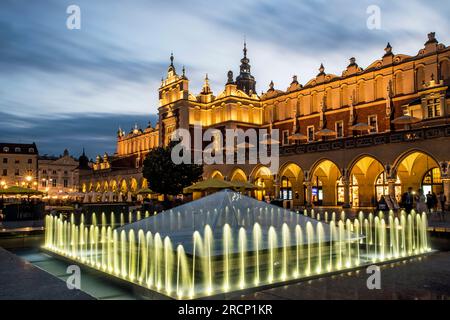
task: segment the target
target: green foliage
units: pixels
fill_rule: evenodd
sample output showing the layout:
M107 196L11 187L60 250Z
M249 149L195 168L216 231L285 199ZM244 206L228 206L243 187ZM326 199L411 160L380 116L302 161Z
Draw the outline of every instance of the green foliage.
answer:
M201 179L203 172L203 165L187 164L174 164L171 158L171 152L176 143L172 142L168 147L159 147L154 149L149 153L144 161L143 172L143 176L147 179L149 188L154 192L165 195L177 195L182 193L184 188L189 186Z

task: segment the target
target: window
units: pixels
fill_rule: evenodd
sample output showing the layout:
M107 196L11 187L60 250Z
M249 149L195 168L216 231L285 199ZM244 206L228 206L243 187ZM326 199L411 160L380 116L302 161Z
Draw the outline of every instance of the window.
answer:
M42 188L43 187L47 187L47 180L42 180L41 183Z
M30 148L28 149L29 153L34 153L34 148Z
M341 138L344 137L344 129L343 125L344 125L343 121L338 121L337 123L336 121L335 128L337 138Z
M284 130L282 133L282 144L285 145L289 145L289 132L288 130Z
M68 181L69 180L65 179L63 181L64 188L67 188L68 186Z
M15 162L15 164L20 164L20 160L18 159L16 159Z
M279 197L284 200L291 200L293 199L292 184L290 180L286 177L282 177L280 192Z
M42 172L42 174L46 175L47 174L47 170L45 168Z
M52 172L55 176L57 174L56 170L53 170Z
M9 175L8 174L7 169L3 169L2 175L5 176Z
M15 176L19 176L20 174L20 173L19 169L15 169Z
M57 180L56 179L52 179L52 187L56 187L57 185Z
M15 149L16 154L17 153L21 152L21 148L17 147Z
M370 115L368 118L368 124L374 128L370 130L370 133L377 133L378 131L377 115Z
M3 163L6 164L8 163L8 158L3 158Z
M68 171L64 171L64 175L67 175L68 173Z
M32 162L32 159L28 159L28 164L32 164L33 160Z
M9 153L9 148L8 147L4 147L3 150L3 152L7 153L8 151Z
M308 142L313 142L314 140L314 126L310 126L308 127L307 128L307 132Z
M440 108L440 99L438 98L434 99L431 99L427 100L427 117L429 118L440 117L441 113Z

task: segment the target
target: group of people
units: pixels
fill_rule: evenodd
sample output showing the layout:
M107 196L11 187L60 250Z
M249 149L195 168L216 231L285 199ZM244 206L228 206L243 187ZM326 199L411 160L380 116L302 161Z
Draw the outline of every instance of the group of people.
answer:
M442 191L437 195L433 192L429 191L425 196L423 189L419 189L417 192L413 192L413 188L409 187L407 192L402 195L401 203L404 209L408 212L414 209L418 212L423 213L421 212L431 213L435 212L439 214L440 221L445 221L445 204L447 199L445 195Z

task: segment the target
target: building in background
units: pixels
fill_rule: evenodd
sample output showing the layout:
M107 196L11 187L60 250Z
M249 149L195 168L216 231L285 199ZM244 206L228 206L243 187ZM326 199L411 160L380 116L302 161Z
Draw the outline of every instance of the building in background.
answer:
M423 47L413 56L395 53L389 42L380 57L365 68L360 67L354 57L340 75L328 74L324 65L320 65L317 76L302 85L295 75L287 90L278 90L272 81L266 92L257 95L255 79L252 74L245 44L238 77L230 70L222 92L214 95L206 75L202 91L196 95L189 88L189 82L184 69L178 75L172 55L166 77L162 79L159 91L158 123L143 130L136 126L127 133L120 128L117 137L117 151L115 155L98 156L91 175L85 175L80 183L82 192L111 192L121 193L134 192L148 184L142 175L142 163L146 154L154 147L167 145L174 131L179 128L193 131L195 125L201 125L203 130L214 128L224 133L226 129L279 129L280 167L275 173L264 165L205 165L204 178L248 181L260 187L255 196L261 200L265 197L281 198L294 206L310 205L323 206L366 207L373 206L384 196L395 202L408 187L437 193L443 191L450 206L450 152L447 147L450 142L450 48L438 42L434 33L430 33Z
M50 156L40 156L38 159L38 178L39 190L48 194L48 196L52 197L73 192L78 191L79 187L79 160L69 155L67 148L62 155L58 157Z
M32 188L37 188L38 166L38 150L35 143L30 144L8 143L0 143L0 188L6 188L12 186L20 186Z

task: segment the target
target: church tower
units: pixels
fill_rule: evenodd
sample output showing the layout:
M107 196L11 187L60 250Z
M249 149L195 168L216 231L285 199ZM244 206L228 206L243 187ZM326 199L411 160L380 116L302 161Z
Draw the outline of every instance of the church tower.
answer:
M250 61L247 57L247 53L246 42L244 42L244 50L243 48L244 57L241 59L240 72L236 79L236 84L238 89L243 91L248 95L250 96L256 93L256 87L255 89L256 83L255 79L251 74L251 70L250 72L251 67L249 63Z

